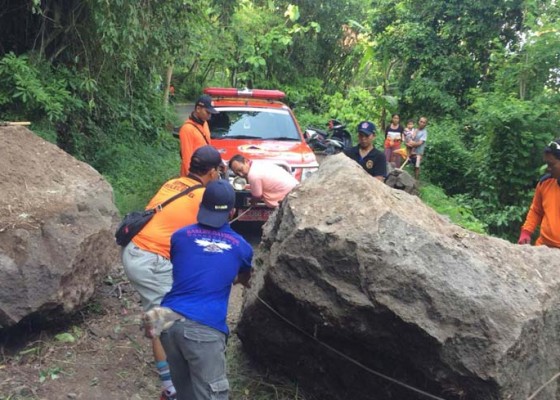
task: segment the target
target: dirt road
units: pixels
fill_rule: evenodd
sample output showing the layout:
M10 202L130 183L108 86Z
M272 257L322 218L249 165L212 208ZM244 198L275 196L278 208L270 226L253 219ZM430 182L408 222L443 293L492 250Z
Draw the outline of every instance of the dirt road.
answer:
M86 308L69 319L61 320L37 330L37 323L31 322L15 330L0 330L0 400L55 400L68 399L101 400L113 399L154 400L159 398L158 379L154 369L150 343L140 330L140 317L142 313L138 296L125 277L120 264L116 259L115 267L104 283L99 286L93 299ZM243 289L239 284L232 288L228 318L230 329L234 328L239 318L243 296ZM257 246L260 239L260 226L258 230L239 229L253 246ZM242 391L247 389L240 388L232 390L232 398L243 398ZM230 340L230 352L239 352L237 340ZM236 390L240 393L237 397Z

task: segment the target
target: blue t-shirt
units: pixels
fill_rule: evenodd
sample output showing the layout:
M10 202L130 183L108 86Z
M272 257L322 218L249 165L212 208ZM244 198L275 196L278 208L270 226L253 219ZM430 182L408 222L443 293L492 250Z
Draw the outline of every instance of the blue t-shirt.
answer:
M427 132L426 128L417 131L415 138L412 140L417 141L423 141L423 144L415 148L415 152L416 154L423 155L425 151L427 136Z
M194 224L177 230L171 237L171 261L173 265L173 284L171 289L162 300L161 305L167 307L191 320L229 334L226 322L228 302L232 284L240 270L250 269L253 255L252 247L237 233L227 224L217 229L198 224Z

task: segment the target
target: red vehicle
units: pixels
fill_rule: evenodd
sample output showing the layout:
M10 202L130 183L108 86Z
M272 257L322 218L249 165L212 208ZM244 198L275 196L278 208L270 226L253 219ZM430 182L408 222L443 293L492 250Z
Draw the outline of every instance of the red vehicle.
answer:
M281 101L286 95L278 90L241 90L233 88L208 88L203 91L213 98L213 105L220 113L212 116L209 122L211 134L211 144L220 151L226 163L234 154L241 154L249 159L265 160L276 163L288 169L300 182L319 167L315 155L306 142L302 132L291 109ZM250 196L250 188L244 178L229 176L236 192L236 208L238 209L239 221L266 221L273 210L269 209L264 204L258 204L248 211Z

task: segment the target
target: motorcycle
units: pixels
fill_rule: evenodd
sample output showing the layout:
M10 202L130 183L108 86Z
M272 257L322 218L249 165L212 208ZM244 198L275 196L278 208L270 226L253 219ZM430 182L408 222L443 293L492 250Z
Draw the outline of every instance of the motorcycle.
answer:
M327 131L314 127L308 127L304 134L306 141L312 149L313 151L320 152L329 155L338 153L348 148L352 147L352 139L350 134L346 129L345 125L334 119L330 119L327 124Z

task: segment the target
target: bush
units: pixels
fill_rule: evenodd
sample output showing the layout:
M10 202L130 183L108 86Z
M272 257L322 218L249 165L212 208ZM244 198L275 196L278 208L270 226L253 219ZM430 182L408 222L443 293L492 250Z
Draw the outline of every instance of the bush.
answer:
M123 215L129 211L143 209L165 181L179 174L180 160L177 140L173 138L168 131L166 136L162 136L160 140L153 143L144 143L140 141L129 141L125 139L105 148L100 157L104 162L105 171L104 175L114 188L115 202L118 208Z
M287 101L294 109L305 110L314 114L323 114L325 106L323 99L324 93L324 82L317 78L302 78L293 85L282 85L281 89L287 94Z
M427 180L443 189L447 195L453 195L472 191L474 184L472 175L467 175L467 171L472 167L475 162L472 152L467 149L463 142L461 132L464 128L450 119L431 123L428 129L428 138L426 146L426 157L422 160L423 166L422 172Z
M473 160L466 174L474 185L467 198L475 214L487 221L490 233L510 240L516 237L531 200L535 185L540 173L544 146L557 135L557 121L559 116L556 105L547 98L524 100L497 93L490 93L478 97L473 106L470 139L472 143Z
M439 213L448 217L451 221L464 228L482 234L486 233L486 224L475 217L471 209L468 205L464 204L457 198L447 196L442 189L432 184L423 184L420 189L420 198L428 205Z
M69 111L82 108L84 104L73 96L70 90L70 83L64 78L64 67L58 70L53 68L46 61L25 55L17 56L12 52L0 59L0 114L5 118L23 118L34 121L46 118L52 122L64 120Z

